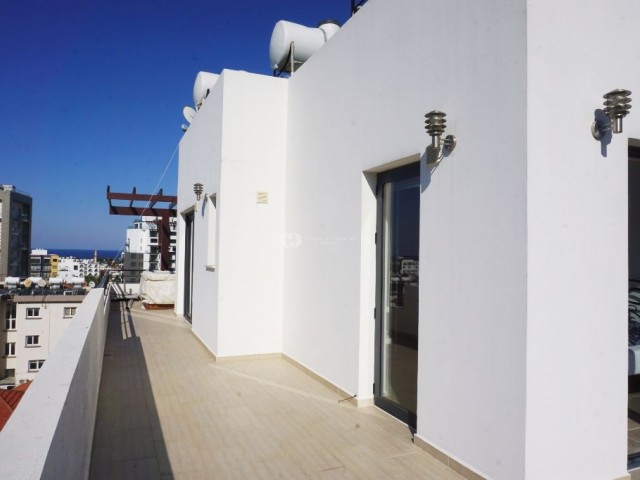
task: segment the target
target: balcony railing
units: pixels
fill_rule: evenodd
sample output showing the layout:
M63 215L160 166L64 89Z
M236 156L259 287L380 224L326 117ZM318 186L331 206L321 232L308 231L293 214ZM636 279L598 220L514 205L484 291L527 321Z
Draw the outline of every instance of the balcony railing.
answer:
M0 433L0 450L8 461L2 465L2 478L38 479L43 478L87 478L90 466L92 446L110 300L105 278L98 288L93 289L78 308L73 320L56 347L51 353L18 407Z

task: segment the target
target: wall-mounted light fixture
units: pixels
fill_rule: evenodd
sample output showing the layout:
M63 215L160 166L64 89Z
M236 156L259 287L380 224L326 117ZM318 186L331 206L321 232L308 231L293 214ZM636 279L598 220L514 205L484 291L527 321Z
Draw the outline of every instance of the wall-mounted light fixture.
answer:
M203 184L199 183L195 183L193 188L196 196L197 201L200 201L203 193L204 192L204 188Z
M445 153L449 154L456 146L457 140L454 135L447 135L443 140L442 138L446 125L446 113L435 110L425 114L425 128L427 132L432 138L432 143L426 148L427 165L439 164Z
M600 140L606 132L610 130L615 134L622 133L623 129L622 119L628 114L631 107L630 102L631 91L623 89L616 89L609 92L604 95L604 112L608 118L609 122L600 121L596 118L593 122L591 127L592 135L596 140Z
M199 183L195 183L193 187L194 193L195 193L197 202L200 202L201 199L204 191L204 188L203 184ZM194 209L197 213L198 209L198 203L196 203Z

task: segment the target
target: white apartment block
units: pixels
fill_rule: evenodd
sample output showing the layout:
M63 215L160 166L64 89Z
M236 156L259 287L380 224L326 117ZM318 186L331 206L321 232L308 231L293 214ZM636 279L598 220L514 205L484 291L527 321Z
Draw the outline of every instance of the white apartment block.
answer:
M627 478L628 310L630 259L640 259L640 242L629 243L629 232L640 232L640 220L630 225L628 201L640 187L633 147L640 147L640 112L632 110L619 133L617 124L626 108L627 89L640 95L640 2L628 0L609 2L488 0L480 2L416 0L371 0L340 30L280 24L272 39L272 65L286 63L292 40L306 62L288 79L228 70L198 76L194 90L195 115L179 146L177 291L176 312L191 321L193 331L217 358L282 353L363 405L377 405L415 429L415 442L441 459L464 466L472 477L503 480L618 479Z
M59 270L58 275L61 279L74 278L79 278L83 279L87 275L99 276L100 272L103 271L109 267L106 263L100 263L95 259L80 259L73 257L60 257L59 262Z
M136 267L146 271L152 271L159 270L161 265L160 256L161 253L159 241L158 228L156 221L156 217L144 216L133 221L133 225L128 228L126 233L125 254L141 254L141 260L137 260ZM170 220L170 241L169 250L171 257L170 269L174 271L175 267L176 223L175 219Z
M20 384L34 379L71 322L85 295L62 295L58 294L38 295L28 295L24 294L12 295L3 295L0 304L0 383L3 387Z

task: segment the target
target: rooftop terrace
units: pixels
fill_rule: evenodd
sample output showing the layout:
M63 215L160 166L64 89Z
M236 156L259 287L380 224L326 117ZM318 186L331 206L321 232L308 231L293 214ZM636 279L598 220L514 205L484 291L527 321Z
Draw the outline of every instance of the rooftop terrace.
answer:
M453 461L448 466L414 444L408 427L375 407L356 408L289 360L277 356L217 361L192 333L190 325L171 311L144 311L137 301L128 311L125 303L109 301L108 289L96 288L87 295L60 344L50 357L0 435L0 448L11 461L6 463L3 472L7 478L175 479L224 478L343 478L352 479L423 478L433 480L453 480L477 477ZM640 474L632 471L632 478L640 480Z
M374 407L357 408L341 400L336 394L283 358L265 358L217 362L192 334L187 322L166 311L144 311L135 303L129 312L122 306L113 304L109 320L90 472L91 479L114 478L217 478L421 478L451 480L463 478L455 472L413 444L411 434L407 427Z

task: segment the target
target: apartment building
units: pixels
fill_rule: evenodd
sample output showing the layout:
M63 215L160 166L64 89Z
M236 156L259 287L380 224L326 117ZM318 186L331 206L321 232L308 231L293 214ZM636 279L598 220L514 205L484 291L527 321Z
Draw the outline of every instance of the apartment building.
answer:
M125 252L125 263L127 262L126 257L130 256L142 270L149 271L160 270L160 249L158 229L158 221L161 219L150 216L145 216L133 221L133 225L128 228L126 233ZM171 255L170 271L175 269L176 220L172 219L169 224L170 226L170 240L169 251ZM142 254L141 261L139 256L132 256L127 254ZM142 261L141 265L138 264Z
M59 276L59 255L55 254L49 254L46 249L35 249L31 251L30 260L30 277L39 277L44 279L55 278Z
M29 289L2 290L0 304L0 387L5 388L21 384L34 379L71 322L79 306L85 298L86 292L80 288L71 289L53 288L42 289L35 286Z
M31 244L32 198L27 194L18 190L12 185L0 185L0 282L7 277L26 277L30 275L29 255Z
M79 278L83 280L85 276L90 275L97 277L99 276L101 272L108 268L108 264L100 262L95 257L92 259L80 259L73 257L60 257L59 264L58 276L63 279Z

